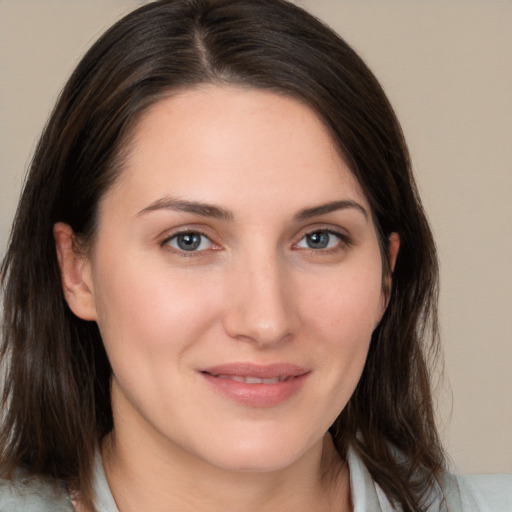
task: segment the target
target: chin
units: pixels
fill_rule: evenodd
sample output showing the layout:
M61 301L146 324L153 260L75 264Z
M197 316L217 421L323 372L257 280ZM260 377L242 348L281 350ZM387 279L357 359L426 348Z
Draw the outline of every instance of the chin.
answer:
M270 435L255 438L250 436L232 437L220 446L211 446L206 450L210 453L205 457L210 464L224 470L236 472L272 472L282 470L294 464L312 448L311 444L301 440L296 440L288 436Z
M259 452L260 453L230 453L216 461L211 461L219 468L227 471L245 473L255 473L276 472L290 467L299 458L291 454L272 454Z

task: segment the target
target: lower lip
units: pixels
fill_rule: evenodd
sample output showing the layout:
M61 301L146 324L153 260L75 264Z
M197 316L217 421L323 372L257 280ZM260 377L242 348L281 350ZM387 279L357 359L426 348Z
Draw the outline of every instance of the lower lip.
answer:
M291 398L300 390L309 375L309 372L281 382L270 384L259 383L255 384L251 384L235 381L228 378L219 378L207 373L200 373L212 387L217 391L231 399L243 405L255 407L271 407L279 405Z

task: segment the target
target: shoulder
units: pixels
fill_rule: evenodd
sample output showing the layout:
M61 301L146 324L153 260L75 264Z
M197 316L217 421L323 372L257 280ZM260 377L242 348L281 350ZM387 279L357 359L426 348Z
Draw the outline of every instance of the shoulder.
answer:
M507 474L497 475L477 475L457 476L450 473L442 473L425 498L427 504L423 510L431 512L512 512L512 475ZM350 446L347 453L347 460L349 465L351 489L354 512L378 511L383 512L396 512L402 509L395 503L392 503L373 479L355 450Z
M475 475L461 476L457 477L463 503L472 499L480 508L484 512L512 512L512 475L501 474L503 475Z
M63 485L56 485L42 478L26 477L19 475L13 480L0 479L0 512L73 512L74 510Z
M445 475L444 479L445 483L445 491L448 502L456 500L460 504L459 509L453 508L457 511L460 510L464 512L512 512L512 475L501 474L503 475L469 475L463 476Z

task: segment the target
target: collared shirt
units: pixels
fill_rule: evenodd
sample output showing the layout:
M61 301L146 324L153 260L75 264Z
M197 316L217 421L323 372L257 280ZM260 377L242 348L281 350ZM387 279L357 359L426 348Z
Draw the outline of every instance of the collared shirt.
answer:
M502 475L458 476L447 474L444 479L444 495L440 486L432 490L431 496L427 500L430 504L426 512L512 512L512 475ZM351 498L353 505L353 512L399 512L401 508L394 508L380 487L375 483L366 467L353 449L349 449L347 455L350 477ZM98 512L119 512L111 493L104 472L101 456L97 455L95 463L95 481L94 486Z
M446 473L443 483L444 495L440 487L432 489L432 494L429 498L430 505L424 512L512 512L512 475L454 476ZM20 480L10 481L0 480L0 512L74 512L73 506L65 487L57 488L41 479L25 478ZM380 487L375 483L367 469L354 450L349 449L347 457L350 475L350 483L353 512L396 512L402 510L389 501ZM105 474L101 456L98 451L95 460L93 489L98 512L119 512L110 490Z

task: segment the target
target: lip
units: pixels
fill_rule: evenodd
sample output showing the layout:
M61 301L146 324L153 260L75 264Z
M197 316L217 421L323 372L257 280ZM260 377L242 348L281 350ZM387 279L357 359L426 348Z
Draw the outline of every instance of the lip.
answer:
M311 371L303 367L286 363L277 363L266 365L261 365L249 363L230 363L199 369L199 373L215 391L243 405L255 407L271 407L276 406L286 401L299 392ZM242 377L251 380L258 380L262 379L274 381L258 383L241 381Z

